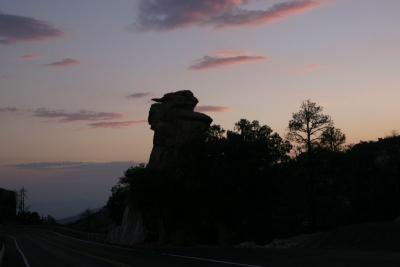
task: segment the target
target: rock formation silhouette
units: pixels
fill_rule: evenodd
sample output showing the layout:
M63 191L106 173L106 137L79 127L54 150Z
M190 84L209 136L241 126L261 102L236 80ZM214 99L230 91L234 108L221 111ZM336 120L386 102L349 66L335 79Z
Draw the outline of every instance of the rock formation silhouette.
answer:
M186 174L179 168L186 163L195 161L196 153L195 145L203 144L212 119L205 114L194 111L198 101L191 91L184 90L165 94L162 98L154 98L155 103L151 106L148 118L148 122L154 132L153 147L149 161L146 167L159 173L168 173L173 175L177 173L181 176ZM110 231L108 238L111 242L129 245L141 243L146 239L146 229L142 214L140 211L131 206L125 208L121 226L116 227ZM164 218L161 217L157 219L159 225L158 230L159 240L161 244L166 240L165 228L163 223Z
M154 132L153 147L148 165L149 168L160 170L176 166L184 159L187 159L187 150L185 148L191 144L204 140L204 136L212 121L210 117L202 113L195 112L194 109L198 102L191 91L185 90L166 94L161 98L154 98L155 103L151 106L148 119L149 124Z

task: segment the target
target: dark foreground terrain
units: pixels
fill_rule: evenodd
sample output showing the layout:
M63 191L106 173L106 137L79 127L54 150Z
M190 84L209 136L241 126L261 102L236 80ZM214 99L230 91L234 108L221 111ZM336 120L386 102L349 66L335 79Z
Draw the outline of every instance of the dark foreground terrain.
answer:
M6 246L6 252L3 267L40 267L55 266L59 267L70 266L83 266L87 267L98 266L133 266L137 267L156 266L245 266L249 267L262 266L268 267L283 266L342 266L349 266L353 267L360 266L366 267L371 266L383 267L388 266L400 266L400 253L390 252L343 250L335 249L264 249L212 248L208 247L159 249L149 248L133 249L101 244L81 240L59 234L51 231L32 228L19 228L10 230L0 230L0 235Z

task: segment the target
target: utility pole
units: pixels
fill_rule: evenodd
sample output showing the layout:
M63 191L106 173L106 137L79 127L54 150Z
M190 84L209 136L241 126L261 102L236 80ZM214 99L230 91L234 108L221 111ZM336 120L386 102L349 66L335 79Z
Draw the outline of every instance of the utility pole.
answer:
M27 197L27 190L23 187L22 187L19 192L19 206L18 204L19 213L25 213L25 200Z

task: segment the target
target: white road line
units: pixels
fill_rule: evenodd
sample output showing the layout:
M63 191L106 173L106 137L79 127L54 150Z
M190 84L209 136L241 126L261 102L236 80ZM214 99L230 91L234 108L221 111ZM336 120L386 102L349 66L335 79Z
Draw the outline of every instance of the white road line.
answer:
M10 236L14 241L15 245L23 260L26 267L31 267L27 259L21 249L15 237L11 236Z
M212 259L206 258L194 257L181 255L165 253L161 253L160 255L168 256L173 257L183 258L201 261L226 264L231 265L249 267L266 267L264 266L252 265L226 261ZM135 249L121 247L119 246L106 244L92 241L85 240L59 233L54 231L48 230L42 230L45 231L50 232L57 235L71 239L86 243L98 245L105 247L117 248L122 250L138 252L142 252L142 251Z
M194 257L188 256L179 255L175 254L163 253L160 255L163 255L173 257L183 258L195 260L202 261L225 264L238 266L255 267L266 267L264 266L252 265L226 261L218 260L207 258Z
M5 253L5 244L1 243L0 244L1 248L0 253L0 266L2 266L3 261Z
M88 253L86 253L82 250L76 249L77 248L59 246L58 248L61 248L65 252L69 251L80 255L80 256L84 256L90 258L96 259L96 260L105 262L114 266L123 267L133 267L133 266L120 262L106 258ZM51 245L54 246L53 248L57 247L58 243L57 245L56 241L52 241L46 240L48 239L44 237L40 237L36 239L46 242Z

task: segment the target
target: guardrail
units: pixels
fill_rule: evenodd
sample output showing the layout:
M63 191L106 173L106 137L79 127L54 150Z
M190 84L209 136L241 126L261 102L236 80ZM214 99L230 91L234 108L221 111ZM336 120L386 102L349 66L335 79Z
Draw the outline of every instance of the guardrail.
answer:
M2 266L3 261L5 253L5 247L4 243L1 242L0 245L0 267Z

